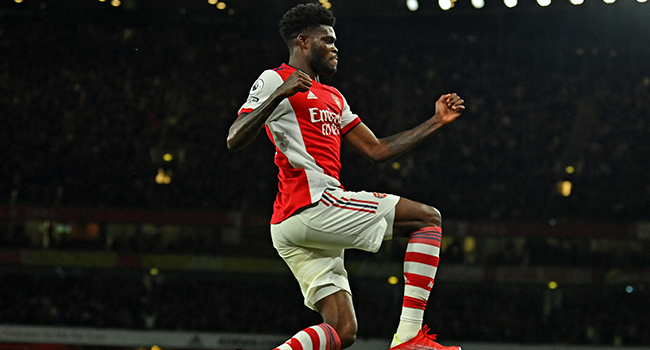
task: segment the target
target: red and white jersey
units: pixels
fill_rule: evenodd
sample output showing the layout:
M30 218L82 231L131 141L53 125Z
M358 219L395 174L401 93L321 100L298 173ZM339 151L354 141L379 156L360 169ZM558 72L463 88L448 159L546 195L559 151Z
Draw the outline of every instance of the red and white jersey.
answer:
M340 159L341 137L361 122L358 116L352 113L346 101L340 92L333 87L312 80L313 84L307 92L299 93L281 102L265 123L267 134L276 147L275 162L279 169L279 190L275 201L271 224L280 223L293 214L297 209L318 201L326 188L342 187L339 181L341 164ZM248 99L237 113L249 113L262 104L296 69L288 65L284 64L278 68L264 71L252 86Z

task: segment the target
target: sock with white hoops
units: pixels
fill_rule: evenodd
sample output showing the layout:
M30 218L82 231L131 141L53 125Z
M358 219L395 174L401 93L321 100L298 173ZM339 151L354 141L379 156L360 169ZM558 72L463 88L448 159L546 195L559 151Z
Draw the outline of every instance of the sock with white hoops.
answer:
M407 246L404 264L404 272L405 286L402 310L397 331L391 345L393 347L409 340L416 336L422 327L424 313L430 292L433 286L439 260L442 231L440 227L430 226L415 231L411 236Z
M336 330L326 323L321 323L321 324L309 327L299 332L286 342L272 350L341 350L341 342Z

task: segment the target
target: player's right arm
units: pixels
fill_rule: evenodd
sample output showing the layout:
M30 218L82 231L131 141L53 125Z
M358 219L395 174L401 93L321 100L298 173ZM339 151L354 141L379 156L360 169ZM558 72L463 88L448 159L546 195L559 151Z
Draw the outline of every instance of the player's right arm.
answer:
M228 149L232 151L242 149L253 141L271 114L280 104L283 100L292 96L299 92L305 92L311 87L312 81L309 75L297 69L265 100L257 107L249 113L241 113L230 127L227 142Z

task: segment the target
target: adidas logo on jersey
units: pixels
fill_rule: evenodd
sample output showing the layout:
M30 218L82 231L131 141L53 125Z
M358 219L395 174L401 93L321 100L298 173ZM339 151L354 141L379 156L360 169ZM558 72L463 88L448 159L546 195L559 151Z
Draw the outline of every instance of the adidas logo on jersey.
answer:
M316 95L310 90L307 97L309 99L318 99Z

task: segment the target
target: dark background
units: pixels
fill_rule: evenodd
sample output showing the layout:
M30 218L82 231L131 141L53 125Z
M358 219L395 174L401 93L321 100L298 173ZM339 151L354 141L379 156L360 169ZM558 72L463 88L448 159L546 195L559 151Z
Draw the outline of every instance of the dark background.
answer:
M342 181L347 188L391 192L437 206L447 218L470 220L476 219L636 221L648 219L648 76L649 15L643 2L623 1L608 5L590 1L580 6L553 3L548 9L525 3L511 10L491 3L479 11L461 3L447 13L422 0L420 11L411 14L400 1L334 3L341 60L339 72L323 81L339 87L354 111L381 137L412 127L430 115L438 95L455 90L468 102L464 116L398 160L398 171L392 161L378 167L345 151ZM204 2L132 1L115 8L106 3L86 1L23 2L2 1L2 141L3 161L0 201L81 206L269 211L276 189L273 149L263 134L245 151L230 154L225 147L225 135L252 83L263 69L279 66L288 56L276 30L277 19L293 2L235 2L223 12ZM162 187L153 181L160 167L173 172L171 184ZM567 198L557 195L557 181L572 180L573 194ZM162 162L162 153L177 155L171 163ZM572 175L564 172L566 165L577 169Z
M295 1L229 1L224 11L201 1L125 1L117 8L100 1L0 1L0 210L2 222L0 323L114 328L193 330L221 332L292 333L318 321L317 316L304 308L293 277L169 271L152 278L147 269L104 269L60 267L52 264L35 268L15 257L22 251L77 251L204 256L273 256L266 223L244 230L242 242L225 246L226 228L216 228L164 245L144 233L147 219L141 219L131 241L112 242L105 222L94 237L82 214L69 231L88 237L60 241L48 218L35 213L22 217L11 216L15 207L57 211L62 208L113 209L136 214L142 212L241 213L269 217L277 186L272 144L262 134L245 151L228 152L225 141L228 130L255 79L264 69L278 67L289 55L277 32L277 20ZM342 181L347 189L390 192L433 205L442 212L444 220L511 225L515 223L633 226L650 220L650 122L650 12L647 3L621 0L609 5L593 0L578 6L556 0L546 9L526 0L512 10L492 0L480 11L462 0L445 13L432 1L420 1L420 11L411 14L402 1L333 1L340 61L338 74L322 80L339 88L355 112L380 138L416 125L432 115L437 97L452 90L466 99L466 113L405 155L377 166L346 149L343 153ZM587 268L598 276L595 283L567 286L551 292L544 283L437 283L426 321L444 340L549 343L649 345L647 278L628 283L606 283L620 268L647 271L650 248L642 236L608 236L604 228L571 240L551 235L525 238L527 257L509 257L522 238L495 234L489 238L506 247L499 255L473 260L463 255L462 235L442 255L441 264L493 268L501 266ZM365 275L353 279L361 337L390 338L397 322L402 288ZM351 253L351 260L399 263L402 252L395 243L378 256ZM20 234L29 232L30 220L40 225L47 242L26 242ZM572 194L564 198L556 188L559 181L572 181ZM154 180L161 171L172 179L166 186ZM605 245L618 247L606 255L595 248ZM174 156L171 162L162 160L165 152Z

